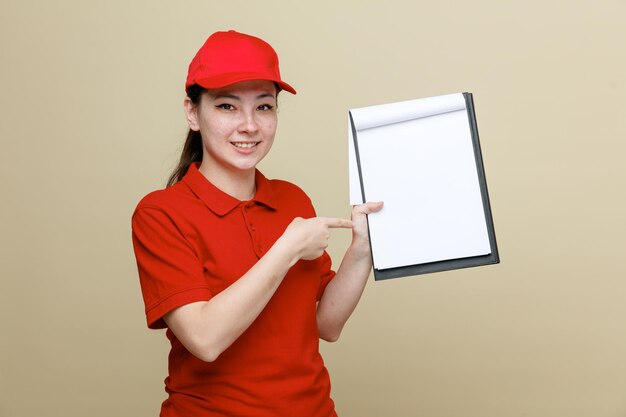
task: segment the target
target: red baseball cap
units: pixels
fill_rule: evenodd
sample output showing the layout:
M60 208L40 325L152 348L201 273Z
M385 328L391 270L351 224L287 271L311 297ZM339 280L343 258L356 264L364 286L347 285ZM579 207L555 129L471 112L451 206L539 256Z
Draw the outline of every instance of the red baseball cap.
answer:
M221 88L241 81L258 80L267 80L275 82L283 89L295 95L297 91L281 79L279 68L279 62L277 54L271 46L260 38L230 30L213 33L206 41L190 63L185 89L196 84L208 89Z

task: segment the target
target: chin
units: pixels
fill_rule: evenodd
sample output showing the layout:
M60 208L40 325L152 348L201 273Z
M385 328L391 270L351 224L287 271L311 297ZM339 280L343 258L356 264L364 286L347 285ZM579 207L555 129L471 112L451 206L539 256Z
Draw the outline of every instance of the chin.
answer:
M259 161L258 161L254 163L250 163L234 164L232 166L235 171L242 172L254 171L256 168Z

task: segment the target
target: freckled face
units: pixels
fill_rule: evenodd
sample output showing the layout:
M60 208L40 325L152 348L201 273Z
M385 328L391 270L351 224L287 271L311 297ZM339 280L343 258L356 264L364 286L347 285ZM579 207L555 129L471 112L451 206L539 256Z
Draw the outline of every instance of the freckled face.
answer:
M203 139L203 167L218 175L233 173L253 172L256 166L270 150L273 143L277 125L276 102L276 89L274 83L267 81L247 81L234 84L220 89L210 90L203 94L199 105L191 110L192 114L188 118L191 129L200 131Z

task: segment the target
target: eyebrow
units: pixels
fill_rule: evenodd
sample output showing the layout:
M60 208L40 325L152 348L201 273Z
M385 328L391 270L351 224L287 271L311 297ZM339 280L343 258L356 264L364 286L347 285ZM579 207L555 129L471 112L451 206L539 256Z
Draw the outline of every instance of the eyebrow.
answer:
M240 96L239 96L232 94L225 93L223 94L218 94L213 97L214 100L223 99L227 98L225 99L241 100ZM271 98L275 98L274 94L268 93L262 93L256 97L256 99Z

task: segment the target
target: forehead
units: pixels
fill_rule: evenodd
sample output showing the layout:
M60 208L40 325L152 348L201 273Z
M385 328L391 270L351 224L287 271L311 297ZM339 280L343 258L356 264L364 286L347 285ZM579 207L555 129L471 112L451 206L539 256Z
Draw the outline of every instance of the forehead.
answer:
M213 99L223 97L231 97L235 98L250 97L276 97L277 90L275 85L272 81L260 80L253 80L251 81L246 81L240 82L218 89L211 89L207 91L209 96Z

